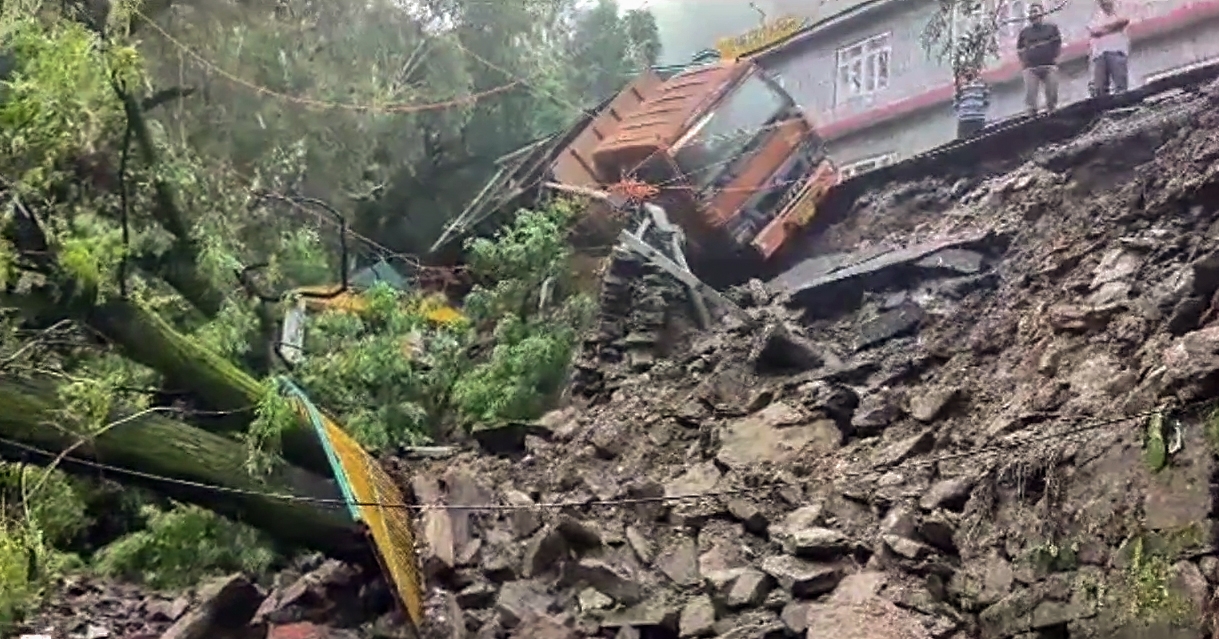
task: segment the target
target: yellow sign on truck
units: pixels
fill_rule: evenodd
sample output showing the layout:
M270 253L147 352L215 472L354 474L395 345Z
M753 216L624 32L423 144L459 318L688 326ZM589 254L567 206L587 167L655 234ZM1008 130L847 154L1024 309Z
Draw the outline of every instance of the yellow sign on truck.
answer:
M784 39L796 33L807 24L807 19L788 16L766 23L761 26L736 37L719 39L715 48L720 52L721 58L727 60L740 58Z

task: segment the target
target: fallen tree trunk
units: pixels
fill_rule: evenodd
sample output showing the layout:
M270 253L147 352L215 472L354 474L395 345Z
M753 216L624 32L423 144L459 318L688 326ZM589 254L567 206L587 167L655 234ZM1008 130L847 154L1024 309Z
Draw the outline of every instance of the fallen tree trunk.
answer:
M208 420L200 427L217 432L242 432L255 417L254 410L264 396L265 389L257 380L223 357L177 331L157 314L132 302L113 298L87 310L84 319L87 324L119 347L124 355L163 374L171 387L191 391L211 409L231 413L226 417ZM329 474L330 467L324 451L314 431L299 421L297 426L282 433L282 454L289 462L319 474Z
M25 294L0 296L0 302L46 320L74 320L83 323L111 342L127 357L164 375L170 388L189 391L207 407L224 415L199 421L196 425L207 431L219 433L242 433L255 418L255 409L264 396L264 389L259 381L223 357L176 330L159 315L136 302L115 297L96 304L87 297L58 302L53 291L49 289ZM281 433L282 455L288 462L315 473L327 475L331 472L328 460L315 432L301 420L293 427Z
M131 471L122 482L141 485L173 499L198 505L264 531L272 538L289 546L311 548L345 560L367 561L369 546L342 505L316 503L308 498L339 499L339 491L320 477L283 464L264 481L251 476L245 469L246 451L242 444L154 413L132 416L126 422L93 435L82 435L62 427L57 396L48 386L0 376L0 439L0 453L8 458L46 464L50 457L69 451L61 462L66 469L96 473L97 468L79 460L88 460ZM271 496L293 494L305 498L294 502Z

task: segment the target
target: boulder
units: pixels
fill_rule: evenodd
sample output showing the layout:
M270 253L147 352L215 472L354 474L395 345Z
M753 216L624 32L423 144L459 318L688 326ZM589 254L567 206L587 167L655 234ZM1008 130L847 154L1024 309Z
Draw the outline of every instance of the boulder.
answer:
M807 639L822 639L830 632L835 639L932 639L933 635L925 629L917 615L879 597L874 597L859 603L813 603L806 607L806 617Z
M720 448L716 458L719 462L732 469L749 469L765 463L781 466L798 459L804 449L820 439L824 439L825 429L821 427L814 428L805 423L806 419L796 408L784 402L776 402L756 413L729 422L720 433Z
M687 537L680 537L669 544L656 559L656 567L671 580L676 584L682 586L691 586L696 584L700 581L699 560L697 544L694 539Z
M642 599L644 591L642 586L625 570L598 559L586 558L565 566L562 582L569 586L589 586L618 602L627 605L635 604Z
M832 591L842 578L842 572L837 566L814 563L784 555L777 555L765 558L761 565L762 570L774 578L780 586L797 598L811 598Z
M565 625L548 616L536 616L528 619L515 628L511 636L514 639L580 639L581 635L575 629Z
M814 526L804 527L786 528L775 531L774 536L781 544L786 553L815 560L830 560L838 558L847 551L847 539L841 532L827 528Z
M741 522L746 531L759 536L766 534L769 522L754 501L746 498L734 498L728 500L726 506L729 513L732 517Z
M211 581L200 590L197 606L185 614L162 635L162 639L210 639L246 625L258 610L264 598L258 588L243 575L234 574Z
M716 610L711 598L705 595L699 595L690 600L682 609L679 619L679 635L684 638L709 636L714 634L714 627L716 620Z
M742 569L730 587L725 598L728 607L734 609L759 606L766 598L774 584L773 579L768 575L755 569Z
M524 621L534 617L545 616L555 604L554 599L546 593L542 585L531 581L522 580L506 583L500 588L495 607L501 625L505 628L514 628Z
M935 483L920 499L920 506L925 510L933 510L943 508L957 512L963 510L973 488L974 483L972 479L965 477L955 477L941 480Z

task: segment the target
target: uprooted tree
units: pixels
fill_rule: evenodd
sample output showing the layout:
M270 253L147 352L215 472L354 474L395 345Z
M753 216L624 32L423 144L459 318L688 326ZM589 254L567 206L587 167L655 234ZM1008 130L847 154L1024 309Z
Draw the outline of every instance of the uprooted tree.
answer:
M175 500L134 507L147 526L97 554L107 571L140 574L142 560L215 554L217 567L266 565L265 552L239 557L212 550L171 551L147 532L173 530L195 539L221 533L262 544L175 502L189 502L258 527L286 546L310 546L340 556L357 552L344 511L276 500L270 493L325 493L316 476L330 473L315 435L280 394L276 376L285 371L270 349L294 286L337 283L342 265L334 219L312 203L330 201L350 215L365 247L380 252L428 244L429 235L483 176L495 157L565 121L585 90L553 55L583 18L567 0L548 2L338 3L87 4L23 2L0 4L0 144L0 287L0 454L16 464L0 465L0 490L17 509L0 513L0 625L53 562L53 536L68 540L81 531L51 521L80 506L38 509L29 504L74 492L56 472L26 473L24 462L89 473L88 460L141 473L120 478ZM361 313L325 312L310 321L305 360L291 375L368 446L385 450L501 420L535 416L559 385L589 303L568 280L565 234L576 209L558 203L544 211L527 212L499 238L469 244L470 276L475 284L457 321L437 322L423 310L422 295L374 286ZM605 50L641 63L655 57L654 30L633 13L619 32L634 38L628 45L603 44ZM176 568L162 565L144 578L167 580ZM198 488L199 484L224 486L228 495Z

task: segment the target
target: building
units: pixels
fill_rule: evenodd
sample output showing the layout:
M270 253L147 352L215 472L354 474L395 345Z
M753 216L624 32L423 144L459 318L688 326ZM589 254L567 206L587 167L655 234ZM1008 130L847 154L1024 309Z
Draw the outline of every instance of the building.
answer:
M792 12L804 24L793 32L788 21L777 33L780 39L752 55L816 119L834 157L848 176L936 147L954 138L956 130L951 104L953 85L950 67L927 53L919 37L940 4L937 0L828 0L827 2L793 2ZM1121 7L1131 19L1130 87L1219 58L1219 0L1125 0ZM1095 0L1044 0L1063 34L1064 47L1060 62L1060 104L1087 98L1089 76L1087 25L1095 9ZM1005 25L999 36L1001 56L992 62L983 75L992 85L991 120L1017 115L1024 110L1022 82L1014 42L1024 22L1028 0L983 0L1002 3L997 10ZM754 43L765 38L745 37L740 40Z

